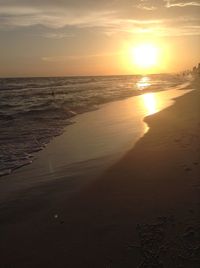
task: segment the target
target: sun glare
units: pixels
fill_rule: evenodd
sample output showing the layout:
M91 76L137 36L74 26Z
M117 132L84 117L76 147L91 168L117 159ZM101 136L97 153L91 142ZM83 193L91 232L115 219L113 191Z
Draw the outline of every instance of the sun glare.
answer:
M149 87L150 86L151 86L150 78L146 76L143 77L138 81L136 85L137 85L138 90L142 90L141 91Z
M155 45L151 44L141 44L134 48L133 49L133 60L135 65L143 69L152 67L157 64L158 58L158 49Z
M148 115L149 115L153 114L157 112L157 102L155 96L155 94L151 93L147 93L143 95L142 94L144 106L146 108L147 114Z

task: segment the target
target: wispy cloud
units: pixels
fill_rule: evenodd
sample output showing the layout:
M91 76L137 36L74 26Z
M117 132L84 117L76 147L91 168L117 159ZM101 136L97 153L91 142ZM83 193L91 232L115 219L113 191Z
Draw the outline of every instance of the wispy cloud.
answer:
M138 4L140 5L137 5L137 8L144 10L151 11L155 10L158 8L154 6L147 6L142 4Z
M103 11L95 11L89 14L84 12L78 14L68 11L63 11L51 12L53 11L45 12L37 11L33 10L28 12L20 13L16 12L16 13L9 12L5 13L0 11L0 27L3 28L27 27L29 26L42 25L49 28L61 28L66 26L89 27L98 26L102 26L106 25L110 21L112 21L112 14L115 12Z
M50 39L60 39L67 38L71 38L75 35L71 34L65 33L54 31L56 32L47 32L41 35L42 37Z
M99 54L95 54L81 55L62 56L53 56L55 57L50 56L50 57L48 56L42 57L42 61L51 62L55 63L58 62L65 62L71 60L71 61L75 61L83 59L95 58L110 57L115 56L120 54L122 53L103 53Z
M200 26L183 26L177 29L172 27L167 27L168 26L164 27L157 27L156 30L158 36L164 36L164 37L168 36L172 37L173 36L199 36L200 34Z
M161 1L153 0L136 0L131 1L132 5L130 5L130 0L117 1L113 0L108 1L106 0L97 1L91 0L71 0L61 1L45 0L41 1L37 0L32 1L30 0L0 0L0 29L12 29L18 27L43 26L49 29L42 36L46 38L58 39L71 37L71 34L61 30L67 27L81 29L85 29L92 28L108 35L123 32L134 34L147 34L151 33L155 35L200 35L199 29L200 23L199 18L193 16L193 13L188 14L188 18L186 20L183 15L179 13L175 20L174 14L170 15L169 8L174 7L185 7L185 15L188 7L193 7L195 10L200 4L200 0L191 1L187 0L165 0ZM153 19L153 12L157 12L156 16L163 19Z
M140 0L139 4L136 5L137 8L143 10L150 11L157 10L159 6L155 4L155 1L149 0Z
M199 0L195 1L181 0L183 1L175 0L164 0L165 3L166 1L166 6L167 8L174 7L183 7L196 6L200 6L200 2Z

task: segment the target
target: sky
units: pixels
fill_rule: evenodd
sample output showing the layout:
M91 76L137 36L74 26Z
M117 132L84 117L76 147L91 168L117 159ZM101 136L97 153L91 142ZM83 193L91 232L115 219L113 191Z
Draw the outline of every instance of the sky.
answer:
M152 73L179 72L191 68L199 62L200 48L200 0L75 0L0 0L0 77L47 76L94 75L142 74L141 68L135 64L133 53L134 48L147 43L153 44L158 50L158 59L156 64L148 71Z

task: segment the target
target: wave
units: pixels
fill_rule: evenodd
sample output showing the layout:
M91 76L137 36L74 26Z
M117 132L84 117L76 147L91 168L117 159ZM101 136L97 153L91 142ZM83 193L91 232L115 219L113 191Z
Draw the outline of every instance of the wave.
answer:
M1 124L0 141L0 175L10 174L15 169L32 162L33 153L43 149L46 145L53 137L61 134L65 126L72 123L71 118L78 114L96 109L102 104L136 95L141 94L137 87L137 83L141 77L137 76L112 76L108 77L80 77L58 78L30 78L8 79L0 79L0 120ZM145 90L150 91L156 91L165 90L183 84L184 81L172 75L155 75L150 77L151 81L151 85Z

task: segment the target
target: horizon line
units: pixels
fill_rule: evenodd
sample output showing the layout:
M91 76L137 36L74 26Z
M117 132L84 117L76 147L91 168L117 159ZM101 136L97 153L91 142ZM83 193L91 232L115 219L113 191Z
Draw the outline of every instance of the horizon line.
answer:
M117 76L145 76L152 75L169 74L176 74L188 71L191 71L189 70L183 70L185 71L175 72L168 72L152 73L140 74L142 73L134 74L114 74L96 75L67 75L49 76L0 76L0 79L12 79L35 78L62 78L79 77L94 77Z

